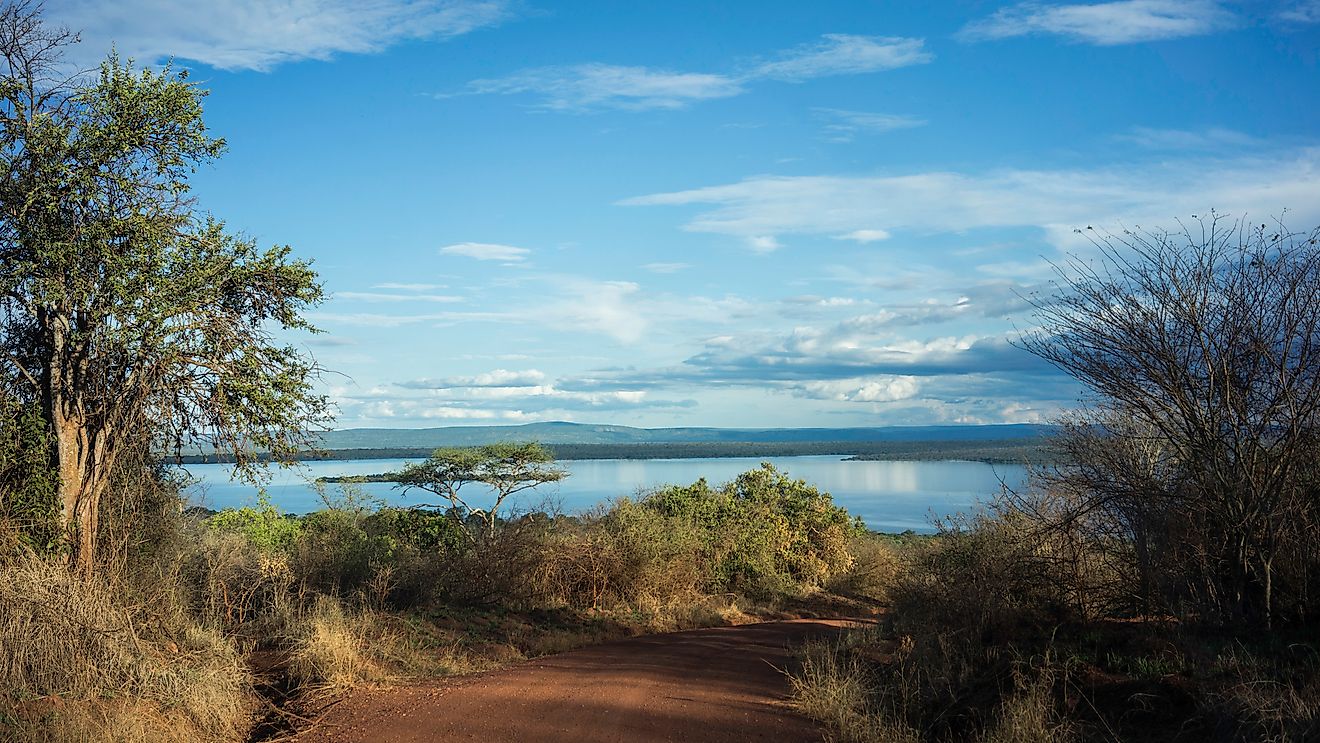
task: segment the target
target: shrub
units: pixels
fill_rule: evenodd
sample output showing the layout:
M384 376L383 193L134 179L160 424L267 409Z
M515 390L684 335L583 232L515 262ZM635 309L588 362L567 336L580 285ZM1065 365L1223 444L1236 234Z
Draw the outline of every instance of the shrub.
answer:
M686 521L695 526L703 537L703 558L709 569L709 588L716 591L737 591L755 595L773 595L798 589L819 587L831 576L849 568L852 558L848 550L848 538L862 531L861 523L833 504L831 497L800 480L793 480L767 463L714 490L702 479L690 486L664 488L643 498L640 505L664 515Z
M1027 524L1020 517L1002 519L983 514L965 520L942 523L938 535L913 554L907 570L899 576L892 591L893 605L900 632L912 629L967 632L974 637L1007 639L1017 634L1022 627L1037 627L1060 619L1067 613L1068 603L1045 563L1037 559Z
M702 536L691 522L663 515L627 499L619 499L609 509L580 520L559 519L547 537L542 568L545 595L571 605L597 608L609 603L656 605L699 598L705 582L701 562Z
M290 550L297 538L303 522L296 517L284 515L270 502L266 494L262 492L255 507L247 506L235 509L225 509L211 517L206 522L208 527L218 532L240 534L256 547L268 553Z

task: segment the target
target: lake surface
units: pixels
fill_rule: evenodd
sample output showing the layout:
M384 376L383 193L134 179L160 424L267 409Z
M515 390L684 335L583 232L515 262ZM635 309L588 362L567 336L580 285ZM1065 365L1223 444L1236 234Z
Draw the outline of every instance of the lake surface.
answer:
M977 503L1000 491L1001 481L1011 487L1021 486L1027 474L1021 465L991 465L979 462L947 461L845 461L839 456L802 456L798 457L631 460L582 460L559 462L571 473L567 480L518 496L513 508L532 511L550 503L566 513L579 513L613 499L670 484L689 484L704 476L712 485L725 482L765 461L832 494L835 501L880 532L932 531L931 514L943 516L974 509ZM372 474L398 470L406 460L379 459L308 462L294 469L272 468L273 480L266 488L272 502L286 513L304 513L324 507L311 481L318 477ZM230 465L206 464L185 467L199 482L188 490L193 503L216 509L254 504L258 493L254 487L230 480ZM361 486L368 494L393 505L409 506L435 502L434 496L416 490L406 494L387 483L369 483ZM338 495L338 486L326 487L330 496Z

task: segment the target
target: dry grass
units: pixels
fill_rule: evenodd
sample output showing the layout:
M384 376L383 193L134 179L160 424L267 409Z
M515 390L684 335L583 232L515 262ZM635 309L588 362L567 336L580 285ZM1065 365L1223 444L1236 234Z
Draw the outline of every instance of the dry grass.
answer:
M28 558L0 565L0 690L0 704L10 708L14 738L21 740L178 740L178 730L187 730L191 740L233 740L246 724L248 708L248 678L233 647L217 634L192 623L182 623L168 607L124 606L119 592L103 580L74 578L61 564ZM134 699L132 705L103 703L107 699Z
M852 651L855 645L874 641L873 631L861 630L845 634L835 641L809 643L802 649L800 670L790 675L793 702L802 713L822 722L841 743L915 743L921 740L920 734L898 716L878 708L878 683L867 662Z
M338 600L320 595L305 614L295 620L290 628L290 674L300 686L325 692L338 692L362 684L387 680L390 674L377 655L393 644L394 638L373 622L373 616L365 612L347 610Z
M1059 715L1053 701L1052 695L1057 679L1057 672L1047 656L1042 666L1036 669L1018 669L1015 675L1016 692L1003 702L997 722L981 737L982 743L1066 743L1076 738L1071 725Z

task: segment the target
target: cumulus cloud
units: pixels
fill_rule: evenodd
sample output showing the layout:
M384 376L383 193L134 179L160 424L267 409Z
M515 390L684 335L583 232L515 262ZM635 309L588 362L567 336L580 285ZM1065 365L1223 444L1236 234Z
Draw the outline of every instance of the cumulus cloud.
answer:
M806 382L793 390L795 395L816 399L855 402L892 402L916 397L920 390L920 384L916 377L908 376L884 375L880 376Z
M959 34L966 40L1000 39L1037 34L1061 35L1081 42L1104 46L1163 40L1208 34L1231 27L1235 21L1235 16L1214 0L1120 0L1113 2L1055 5L1028 2L1002 9L988 18L969 24Z
M83 67L97 64L113 43L121 55L146 63L156 63L171 57L206 64L220 69L268 71L279 65L304 60L327 60L339 54L376 53L402 41L453 37L501 23L512 16L511 3L504 0L230 0L205 3L182 3L171 0L67 0L46 5L46 18L82 32L83 42L73 51L73 61Z
M523 262L531 252L529 249L501 244L470 242L449 245L441 248L439 252L445 255L457 255L487 261Z
M487 421L522 421L549 417L570 418L575 414L608 411L690 408L697 404L691 399L665 399L653 397L647 388L595 390L561 389L538 370L516 371L497 369L482 374L441 379L421 379L396 383L393 388L335 388L332 397L346 419L404 421L433 419Z

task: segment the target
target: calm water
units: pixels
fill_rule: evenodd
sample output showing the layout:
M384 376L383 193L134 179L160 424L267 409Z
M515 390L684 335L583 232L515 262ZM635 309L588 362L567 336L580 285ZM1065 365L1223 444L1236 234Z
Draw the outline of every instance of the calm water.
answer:
M1026 471L1019 465L994 465L958 461L924 462L846 461L834 455L805 457L570 461L561 463L572 474L565 480L525 494L513 506L524 509L540 508L548 501L567 513L577 513L612 499L668 484L690 484L702 476L713 484L725 482L765 461L832 494L835 502L862 517L871 528L882 531L931 531L930 514L945 515L971 510L978 501L999 491L1001 480L1011 486L1021 485ZM286 512L303 513L323 507L310 481L322 476L374 474L399 469L405 460L312 461L297 469L272 469L274 478L267 489L273 503ZM257 497L254 487L231 481L229 465L209 464L186 467L199 482L190 490L194 502L215 509L252 504ZM404 494L385 482L363 485L368 494L399 506L429 503L424 492ZM329 486L331 496L337 493L336 486Z

